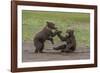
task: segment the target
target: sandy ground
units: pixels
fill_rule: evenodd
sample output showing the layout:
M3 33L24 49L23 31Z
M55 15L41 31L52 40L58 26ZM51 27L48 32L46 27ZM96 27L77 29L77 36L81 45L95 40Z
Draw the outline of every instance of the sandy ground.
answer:
M23 43L22 56L22 62L27 62L42 61L51 61L66 60L76 60L85 59L89 59L90 57L90 53L89 48L85 48L83 47L77 48L75 52L73 53L62 53L59 51L53 50L51 46L53 46L49 44L47 45L46 43L44 50L42 50L46 53L37 53L39 54L34 53L35 48L32 42L28 43Z

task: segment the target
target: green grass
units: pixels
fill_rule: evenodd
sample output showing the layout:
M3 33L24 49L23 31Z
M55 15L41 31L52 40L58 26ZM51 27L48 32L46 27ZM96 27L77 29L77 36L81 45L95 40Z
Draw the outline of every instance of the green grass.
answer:
M51 21L55 23L59 30L63 31L63 35L65 35L65 31L70 28L73 29L74 29L77 43L78 46L80 46L84 44L84 45L89 47L90 39L90 33L89 35L90 31L89 25L90 23L90 15L87 13L73 13L69 12L71 13L65 12L67 13L61 12L47 12L35 11L31 11L23 10L22 13L22 21L23 27L22 25L23 30L22 28L23 36L23 42L28 42L33 40L35 34L41 30L42 30L42 28L46 25L46 21ZM55 42L58 42L59 39L56 37L54 38Z

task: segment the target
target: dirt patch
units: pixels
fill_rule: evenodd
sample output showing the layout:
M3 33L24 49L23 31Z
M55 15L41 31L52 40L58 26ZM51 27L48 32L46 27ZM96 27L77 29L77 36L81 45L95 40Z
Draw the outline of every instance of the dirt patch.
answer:
M85 47L81 47L83 46L77 48L75 52L73 53L61 53L60 51L56 51L52 49L51 44L46 45L45 49L44 50L45 53L37 53L39 54L34 53L35 48L33 44L34 43L23 43L22 56L22 62L27 62L42 61L54 61L58 60L56 61L61 60L76 60L85 59L89 59L90 57L90 49Z

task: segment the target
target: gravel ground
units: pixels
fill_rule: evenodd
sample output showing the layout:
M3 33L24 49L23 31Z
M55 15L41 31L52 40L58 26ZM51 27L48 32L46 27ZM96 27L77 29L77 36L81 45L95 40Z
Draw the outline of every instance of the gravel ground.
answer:
M89 59L90 57L90 53L89 48L83 47L81 47L77 48L75 52L73 53L61 53L61 52L57 50L53 50L51 46L53 45L48 44L47 46L47 43L43 51L46 53L37 53L39 54L34 53L35 48L33 44L34 43L29 42L31 43L23 43L22 56L22 62L28 62L43 61L49 61L64 60L76 60L85 59Z

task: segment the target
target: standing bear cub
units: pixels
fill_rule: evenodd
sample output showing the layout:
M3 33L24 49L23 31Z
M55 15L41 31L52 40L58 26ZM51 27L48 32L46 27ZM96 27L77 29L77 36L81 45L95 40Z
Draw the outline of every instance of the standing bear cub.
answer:
M39 32L38 32L34 38L34 45L36 49L35 48L35 53L42 53L44 48L44 43L46 40L50 40L52 44L54 44L52 36L53 38L56 34L57 33L52 31L52 30L56 30L58 28L56 28L54 23L50 22L47 21L46 23L48 24Z

